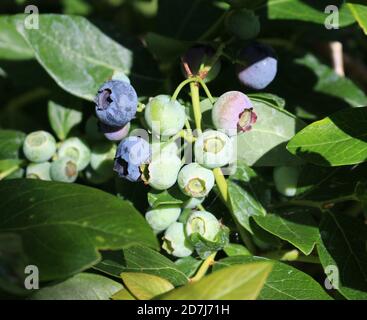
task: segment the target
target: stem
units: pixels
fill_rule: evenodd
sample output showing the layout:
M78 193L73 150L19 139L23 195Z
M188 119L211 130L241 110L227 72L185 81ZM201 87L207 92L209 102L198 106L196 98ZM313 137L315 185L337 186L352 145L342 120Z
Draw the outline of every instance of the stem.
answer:
M301 253L297 250L295 249L289 251L285 250L281 250L267 253L262 255L264 257L275 260L286 261L295 261L308 263L312 263L319 264L320 262L318 257L316 256L304 256L299 254Z
M198 204L200 205L197 205L197 208L201 211L206 211L202 204Z
M189 83L191 83L198 80L197 77L191 77L181 82L175 90L171 98L171 101L176 101L177 98L180 92L183 88L185 86Z
M144 111L144 110L146 106L146 105L140 102L138 102L137 112L141 112Z
M190 283L196 282L200 280L204 277L210 266L214 264L215 260L214 261L217 252L215 252L212 254L207 258L204 261L198 270L194 277L193 276L190 280L189 279Z
M212 170L219 190L222 198L225 203L227 203L228 199L228 186L223 174L220 168L216 168Z
M327 200L323 201L317 201L298 199L290 200L286 202L279 203L272 206L274 208L276 208L288 206L304 206L317 208L321 210L324 210L333 205L337 203L348 201L356 201L358 200L354 194L344 196Z
M215 100L211 94L209 90L204 81L200 78L197 79L197 80L203 88L207 96L212 104L214 104Z
M190 87L192 103L195 121L196 128L199 134L202 132L201 125L201 117L202 119L200 104L199 87L197 82L191 82L190 83ZM196 81L199 80L195 78Z

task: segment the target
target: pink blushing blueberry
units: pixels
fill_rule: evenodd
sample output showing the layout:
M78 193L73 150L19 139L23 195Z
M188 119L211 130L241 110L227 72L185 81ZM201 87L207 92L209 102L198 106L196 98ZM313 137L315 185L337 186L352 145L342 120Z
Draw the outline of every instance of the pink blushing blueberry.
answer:
M101 131L108 140L113 141L119 141L126 137L128 135L130 127L130 123L128 123L123 127L122 128L118 127L114 127L106 125L102 123L100 123L99 126Z
M244 132L250 130L253 124L256 122L257 118L250 100L246 95L241 92L237 91L229 91L220 96L216 102L213 107L212 114L213 122L216 128L220 130L224 130L229 136L233 136L240 132Z

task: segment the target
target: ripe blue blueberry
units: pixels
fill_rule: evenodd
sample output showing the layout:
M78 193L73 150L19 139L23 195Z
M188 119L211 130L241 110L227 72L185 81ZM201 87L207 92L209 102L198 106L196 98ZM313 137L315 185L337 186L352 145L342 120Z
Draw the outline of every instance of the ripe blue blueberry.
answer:
M147 124L149 128L153 133L157 135L161 135L166 137L174 135L180 131L184 127L186 116L185 110L184 106L177 101L172 101L170 97L166 95L158 95L157 97L151 98L145 109L145 119Z
M255 43L245 48L241 51L239 55L239 59L242 63L237 66L238 76L240 82L249 87L258 90L263 89L269 85L274 79L276 75L277 71L277 60L273 49L268 46L259 43Z
M214 215L209 212L205 211L194 211L189 217L186 223L185 227L187 236L189 236L194 233L198 233L204 238L210 241L214 240L220 229L220 223Z
M214 126L219 130L223 130L227 135L232 136L238 135L236 133L249 131L257 120L257 116L253 109L252 104L250 100L246 95L239 91L228 91L220 96L215 103L212 110L212 118Z
M297 167L287 166L283 166L281 167L276 167L274 170L273 175L275 186L278 192L284 195L285 196L291 197L295 195L296 195L297 190L297 186L299 175L299 170Z
M114 170L118 173L119 177L124 178L128 180L133 182L141 180L142 173L144 168L144 165L150 162L151 158L151 148L150 144L141 137L134 136L130 136L121 141L117 149L115 159L114 166Z
M56 150L56 142L53 136L49 133L45 131L36 131L27 135L24 142L23 147L23 152L25 156L29 161L39 163L47 161L55 154Z
M198 163L207 168L213 168L220 167L224 166L228 164L232 158L233 151L232 142L228 136L222 132L213 130L208 130L201 134L196 141L194 150L195 154L195 159Z
M66 182L70 183L74 182L77 178L78 174L78 167L75 161L74 160L67 157L63 157L65 158L59 158L59 159L52 162L50 168L50 175L52 180L55 181Z
M210 65L215 54L215 50L211 46L205 45L199 44L201 45L196 45L188 49L182 57L182 62L186 64L189 68L192 74L203 78L204 82L208 82L216 78L219 73L221 68L221 64L219 60L215 62L213 66ZM187 72L184 67L183 69L184 73L186 77L190 76Z
M167 205L169 206L164 206L156 208L157 209L152 209L146 212L145 216L146 220L155 232L155 233L159 233L167 229L172 223L176 222L179 217L182 209L178 206L172 205Z
M178 184L182 192L186 195L190 197L199 198L204 197L209 194L214 185L214 176L211 170L205 168L201 166L197 163L190 163L181 169L178 175Z
M128 82L116 80L112 80L103 84L99 90L95 100L96 106L96 114L101 122L110 126L119 127L123 127L134 118L137 110L138 100L137 95L133 87Z
M42 163L31 163L27 166L26 171L26 178L33 179L47 180L47 181L51 180L50 173L50 169L51 163L49 162L44 162Z
M163 243L162 248L172 255L176 257L185 257L191 255L193 251L192 245L191 244L185 233L184 224L179 222L173 222L166 230L163 239Z
M90 161L91 156L91 152L89 148L84 141L76 137L72 137L62 142L59 148L57 153L59 158L67 157L74 160L78 167L78 171L81 171L86 168Z

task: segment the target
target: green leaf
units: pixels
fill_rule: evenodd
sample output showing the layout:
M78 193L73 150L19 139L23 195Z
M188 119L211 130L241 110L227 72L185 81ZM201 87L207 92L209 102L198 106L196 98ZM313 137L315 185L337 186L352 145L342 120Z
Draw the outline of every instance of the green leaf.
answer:
M363 32L367 35L367 6L365 5L355 3L351 3L355 1L348 1L347 5L350 10L352 13L355 19L358 23L361 28L362 28Z
M12 232L22 236L25 252L29 257L30 262L39 267L41 280L48 280L59 279L86 269L97 263L100 259L99 249L106 249L115 250L135 244L142 244L156 248L157 240L142 216L128 203L109 194L96 189L76 184L71 184L26 179L22 180L12 180L0 182L0 198L5 200L0 203L0 231Z
M112 300L136 300L134 296L129 293L129 291L124 288L125 289L122 289L113 295L111 297Z
M16 16L0 16L0 59L17 60L29 59L33 58L33 52L21 35L17 32L16 27Z
M142 300L148 300L172 290L174 287L170 282L165 279L152 274L140 273L127 272L120 275L125 285L129 290L137 299Z
M286 149L286 143L301 129L306 125L303 122L284 110L256 100L252 100L255 111L258 117L257 121L249 132L242 133L237 136L237 160L242 160L250 166L272 166L296 164L300 160L289 154Z
M269 213L263 217L257 216L253 218L259 226L267 231L292 244L306 255L310 254L319 239L319 234L317 225L312 215L316 209L304 207L288 207L286 208L279 209L279 212L273 213Z
M27 41L34 51L36 57L39 62L57 83L65 90L79 97L89 100L93 100L97 91L101 84L111 78L114 72L119 71L129 75L132 64L132 53L127 49L105 35L96 27L83 17L52 14L39 15L39 29L25 29L22 23L17 24L17 29Z
M273 268L266 281L259 295L258 299L263 300L329 300L330 298L319 284L310 276L284 263L273 261ZM213 271L216 271L227 267L233 265L248 263L252 263L258 261L272 261L265 258L259 257L232 256L220 260L215 263Z
M270 192L265 185L257 175L255 171L240 161L237 165L235 173L231 175L228 181L228 189L230 208L232 214L238 222L239 224L252 233L249 220L251 216L266 216L266 211L262 205L261 201L265 201L264 196L270 197Z
M109 300L109 298L124 287L119 283L106 277L100 275L88 273L80 273L62 282L48 286L36 291L31 298L33 300Z
M298 20L315 23L319 24L324 25L326 19L330 13L325 13L324 11L327 6L331 4L330 2L323 0L318 0L316 4L309 5L302 0L268 0L267 4L268 18L271 19ZM352 24L354 20L349 11L345 6L338 6L339 2L336 3L339 9L338 13L339 15L339 27L344 27Z
M214 240L212 241L208 240L203 237L197 232L190 235L190 241L193 246L201 259L205 259L215 252L221 250L228 244L229 240L229 230L226 226L222 225Z
M349 79L345 77L342 77L336 74L333 69L319 62L319 61L315 56L311 54L307 54L302 58L296 60L296 63L307 67L311 69L318 79L314 87L314 91L342 99L352 106L354 107L367 106L367 97L363 91L358 87Z
M342 110L330 116L309 125L300 132L288 143L287 148L290 152L308 161L318 165L329 166L337 166L360 163L365 161L367 157L367 107L361 108L354 108Z
M94 268L113 276L120 277L121 272L140 272L152 274L166 279L176 286L182 285L188 282L188 278L184 272L179 269L172 261L154 250L141 246L133 246L124 250L124 264L109 260L105 260L97 264Z
M9 159L5 160L0 160L0 180L1 180L12 174L20 168L20 166L23 162L23 160L13 159Z
M179 56L189 47L190 47L192 43L187 41L181 41L176 39L161 35L151 32L146 35L145 39L148 48L151 53L158 59L165 62L176 59Z
M25 135L23 132L12 130L0 130L0 159L2 160L13 159L18 159L19 157L20 150L23 144L24 138L25 140Z
M180 288L176 289L160 298L164 300L252 300L256 299L264 284L272 268L272 263L268 262L257 262L249 264L230 266L230 267L223 269L206 276L197 282L188 284Z
M320 242L317 246L320 260L326 272L330 272L330 278L334 278L333 285L340 293L348 299L355 300L367 300L367 254L366 250L367 232L367 227L356 220L340 213L336 214L329 212L324 214L324 218L321 224L320 229L321 237ZM333 270L336 266L337 270Z
M255 215L265 216L266 212L259 202L254 199L251 194L244 190L241 186L234 182L228 179L228 190L230 206L230 211L240 225L250 232L252 232L249 221L251 216L257 216Z
M248 249L242 245L240 244L229 243L223 250L229 256L236 256L240 255L243 256L247 256L251 255L250 251L248 251Z
M275 106L279 108L284 108L285 106L285 100L282 98L274 94L268 93L251 93L247 95L249 96L251 100L256 101L262 102L267 104L271 106Z
M61 140L63 140L67 137L69 132L78 124L82 121L82 112L74 109L63 106L52 101L49 101L48 106L48 115L50 124L57 136Z
M152 189L148 194L148 202L150 206L150 207L155 208L159 206L166 205L179 205L183 204L182 196L179 194L181 191L177 190L170 188L172 189L162 191L154 190Z
M183 272L187 277L189 277L193 276L202 262L202 260L198 260L191 256L187 256L187 257L177 259L175 262L175 264L179 270Z
M25 268L28 264L29 266L28 257L25 255L22 240L17 234L13 233L0 233L0 289L8 293L16 295L26 295L30 293L29 291L24 288L25 272Z

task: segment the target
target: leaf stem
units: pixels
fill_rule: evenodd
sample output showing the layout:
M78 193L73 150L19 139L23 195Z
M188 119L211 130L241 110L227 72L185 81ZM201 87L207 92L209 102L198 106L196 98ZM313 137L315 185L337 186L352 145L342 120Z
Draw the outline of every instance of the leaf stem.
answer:
M191 283L196 282L202 279L205 275L209 268L214 264L215 260L214 261L217 252L215 252L208 257L207 257L201 265L194 277L190 278L189 282Z

